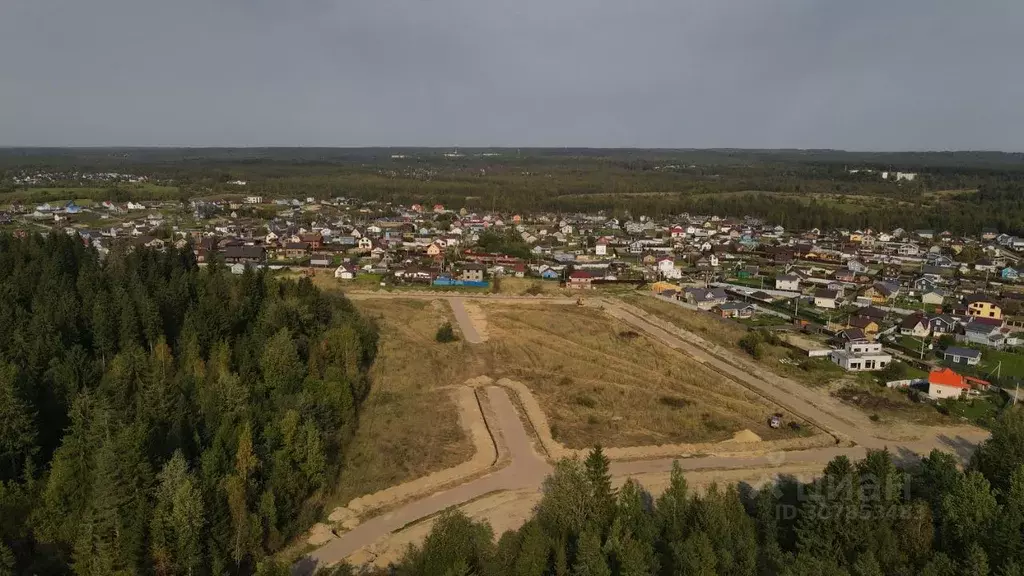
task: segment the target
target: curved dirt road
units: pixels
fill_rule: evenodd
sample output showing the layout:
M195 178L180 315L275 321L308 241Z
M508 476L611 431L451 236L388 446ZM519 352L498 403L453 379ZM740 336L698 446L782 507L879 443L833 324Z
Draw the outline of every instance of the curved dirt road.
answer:
M509 466L481 478L428 496L377 517L370 519L316 550L298 562L293 568L293 574L312 574L318 566L327 566L340 562L350 554L409 524L442 511L449 507L458 505L495 491L529 488L539 489L542 482L551 469L547 462L534 452L531 442L505 389L491 385L485 391L497 420L493 433L500 434L500 441L509 453Z

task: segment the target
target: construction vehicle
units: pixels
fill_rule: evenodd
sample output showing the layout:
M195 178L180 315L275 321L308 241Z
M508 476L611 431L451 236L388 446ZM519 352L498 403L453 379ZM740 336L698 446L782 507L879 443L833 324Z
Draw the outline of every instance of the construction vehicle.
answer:
M782 421L782 413L777 413L772 415L769 421L769 426L774 429L780 428Z
M576 305L581 307L584 306L584 301L582 297L578 297L576 301Z

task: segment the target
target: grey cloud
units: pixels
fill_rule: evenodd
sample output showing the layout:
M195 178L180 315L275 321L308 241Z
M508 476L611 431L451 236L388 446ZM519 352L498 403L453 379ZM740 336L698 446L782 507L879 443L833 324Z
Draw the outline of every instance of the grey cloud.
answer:
M631 2L604 0L297 0L286 2L266 0L5 0L0 21L0 145L266 145L337 146L386 145L481 146L818 147L857 149L1024 149L1024 81L1017 72L1015 55L1024 52L1024 36L1016 30L1024 19L1024 3L1014 0L955 2L951 0L638 0Z

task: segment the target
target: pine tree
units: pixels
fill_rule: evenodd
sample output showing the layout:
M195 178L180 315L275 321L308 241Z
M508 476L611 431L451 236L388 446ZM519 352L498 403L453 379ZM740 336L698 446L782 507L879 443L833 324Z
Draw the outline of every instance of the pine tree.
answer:
M1009 489L1005 494L1000 494L1003 504L996 519L992 537L985 540L991 544L986 549L994 566L1004 566L1018 559L1024 559L1024 464L1020 464L1012 476Z
M884 572L872 553L869 551L858 556L852 567L851 576L884 576Z
M702 532L694 532L682 542L672 543L673 555L673 564L677 567L674 573L683 576L714 576L718 574L716 567L717 561L713 546L707 535Z
M196 573L202 564L201 541L203 522L203 503L197 482L189 471L187 463L179 450L165 465L157 479L156 501L151 524L151 555L153 564L159 574L191 575Z
M611 485L611 476L609 470L609 460L604 454L600 445L595 445L584 462L586 470L586 474L591 490L590 502L593 507L593 520L602 532L607 529L615 510L615 494Z
M995 490L1003 492L1009 490L1012 476L1019 464L1024 461L1024 410L1005 410L996 421L992 428L992 435L973 454L971 467L982 473Z
M987 555L980 544L975 543L971 546L965 559L962 563L960 573L964 576L988 576L990 572Z
M572 576L611 576L611 572L602 549L599 533L593 528L587 528L580 536L577 549L576 558L572 570Z
M305 374L305 370L299 358L291 337L287 329L282 328L266 343L260 362L265 388L273 395L286 395L295 392L299 387Z
M520 529L520 548L515 561L513 573L519 576L542 576L546 571L552 552L552 544L536 522L529 522Z
M28 461L32 460L37 451L35 417L28 404L22 399L16 386L17 369L10 364L0 363L0 481L8 480L21 475Z
M920 576L956 576L958 573L955 563L943 552L938 552L924 567L920 572Z
M571 539L582 531L584 527L594 519L594 509L590 500L592 492L585 470L578 459L563 459L555 464L553 473L544 480L542 488L544 495L537 507L536 517L547 535L556 540Z
M964 554L970 552L971 548L993 529L998 505L988 481L980 472L971 471L953 487L952 491L946 494L943 501L942 530L944 549L952 551L958 551Z
M258 518L251 513L251 499L254 488L254 475L259 466L259 461L254 452L251 426L247 421L242 428L236 452L234 473L224 479L224 483L232 524L231 557L237 567L240 567L249 554L256 548L260 538L260 528Z

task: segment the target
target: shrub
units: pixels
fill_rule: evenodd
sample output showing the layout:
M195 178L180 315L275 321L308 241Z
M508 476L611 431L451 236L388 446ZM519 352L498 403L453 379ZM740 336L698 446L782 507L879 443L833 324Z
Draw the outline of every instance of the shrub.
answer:
M738 345L746 352L756 359L762 358L764 354L764 344L761 335L757 332L749 332L739 340Z
M536 282L529 287L524 291L524 294L531 295L535 296L540 294L543 292L543 288L541 284Z
M457 340L457 337L450 322L444 322L438 330L435 337L436 341L440 343L448 343Z
M587 408L595 408L598 402L592 397L588 395L584 394L580 394L575 397L575 402L579 405L583 406Z
M659 398L659 402L664 405L674 408L683 408L690 404L686 399L680 397L674 396L663 396Z

